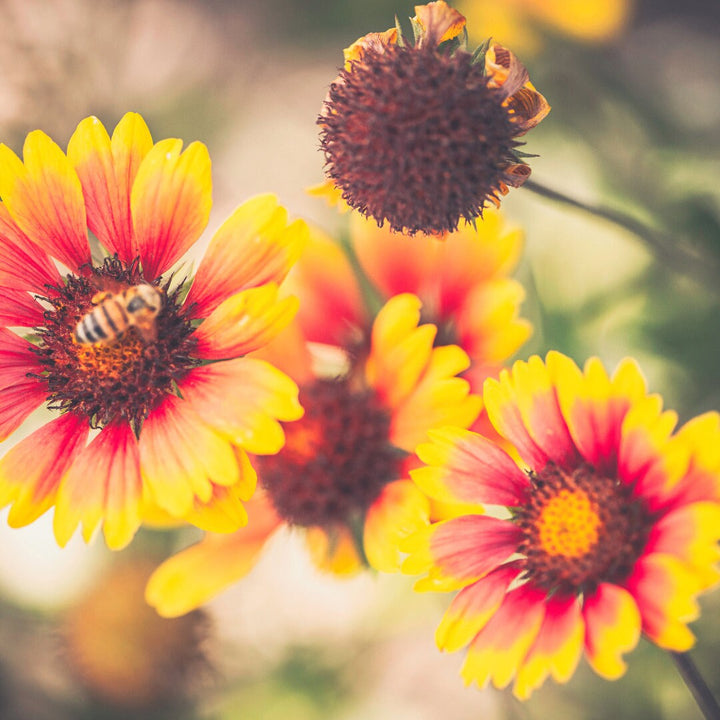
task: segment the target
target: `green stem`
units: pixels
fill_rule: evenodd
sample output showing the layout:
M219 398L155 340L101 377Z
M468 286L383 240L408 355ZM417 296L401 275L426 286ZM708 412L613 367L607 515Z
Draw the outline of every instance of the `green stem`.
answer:
M691 692L698 706L706 719L707 720L720 720L720 706L710 690L707 684L690 657L688 653L679 653L670 651L670 655L684 681Z
M340 244L352 269L357 280L370 317L374 318L386 302L378 289L372 282L366 273L358 258L351 241L347 235L343 235L340 239Z
M639 238L653 254L676 271L703 280L709 287L717 287L720 274L720 267L715 259L708 257L677 238L661 230L652 228L628 214L605 206L587 204L532 180L527 180L522 187L548 199L565 204L612 223L629 231Z

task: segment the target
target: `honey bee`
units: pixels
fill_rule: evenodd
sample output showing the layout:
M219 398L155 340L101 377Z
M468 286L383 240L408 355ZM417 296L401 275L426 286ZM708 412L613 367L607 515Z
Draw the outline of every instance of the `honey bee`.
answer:
M81 318L74 330L74 338L77 343L89 345L107 345L113 343L130 327L136 327L145 344L153 341L158 337L155 319L163 306L164 294L162 290L150 284L142 283L115 293L105 291L97 293L91 300L95 306Z

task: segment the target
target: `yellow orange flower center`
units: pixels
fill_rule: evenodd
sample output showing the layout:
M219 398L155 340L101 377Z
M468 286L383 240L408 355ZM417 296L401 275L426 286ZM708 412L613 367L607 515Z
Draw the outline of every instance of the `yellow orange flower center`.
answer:
M94 341L95 335L80 342L77 335L79 323L91 313L99 313L98 294L117 287L126 288L146 283L135 262L127 266L115 258L107 258L101 266L89 268L83 276L68 275L60 287L50 288L45 300L51 308L45 314L45 324L35 329L40 340L34 348L44 372L37 377L47 385L48 408L85 416L92 427L102 427L119 418L127 419L137 432L150 411L168 394L176 392L176 384L199 362L191 356L194 345L192 324L178 300L179 288L170 293L155 320L154 339L143 338L137 327L121 323L122 313L112 323L101 318L98 322L105 322L103 341ZM162 291L164 297L168 291L166 286Z
M537 523L539 540L543 549L550 555L558 555L571 558L581 557L590 551L598 541L598 532L601 521L584 490L561 490L558 495L550 499L540 512Z
M602 582L620 582L628 576L645 546L652 524L652 518L642 502L633 496L631 487L587 464L583 464L571 470L561 468L551 462L539 472L530 472L531 491L526 504L517 511L516 521L523 531L523 539L518 549L526 558L526 576L538 586L550 591L570 594L590 591Z
M77 349L77 365L79 373L87 373L99 379L111 381L121 381L124 376L143 354L144 344L131 327L119 338L109 345L79 345Z

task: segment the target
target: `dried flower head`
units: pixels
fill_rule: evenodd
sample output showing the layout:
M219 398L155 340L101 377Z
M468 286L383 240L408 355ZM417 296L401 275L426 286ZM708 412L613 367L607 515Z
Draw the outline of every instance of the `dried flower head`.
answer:
M498 206L500 197L508 192L508 187L520 187L530 174L530 167L523 161L517 138L536 125L549 111L549 105L530 83L526 69L508 49L488 42L470 54L459 37L466 19L442 0L417 7L413 20L414 42L407 41L398 28L363 36L345 51L346 64L331 86L318 122L328 178L342 193L343 200L382 226L387 221L394 231L439 233L456 230L461 219L471 221L480 216L488 200Z

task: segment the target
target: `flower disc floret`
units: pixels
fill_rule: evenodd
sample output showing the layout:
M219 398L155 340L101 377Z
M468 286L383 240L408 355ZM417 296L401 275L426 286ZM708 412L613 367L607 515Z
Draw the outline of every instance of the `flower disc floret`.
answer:
M525 576L537 586L552 594L575 595L594 592L602 582L621 583L627 579L635 563L641 556L652 526L652 518L640 499L634 498L630 487L598 472L590 465L582 464L571 473L564 471L551 462L538 473L530 472L531 487L525 504L517 511L516 521L523 531L523 538L517 549L526 557Z
M466 19L442 0L415 7L412 42L403 36L399 27L362 37L345 50L346 63L330 88L319 118L321 148L325 156L325 169L332 192L382 227L386 221L394 232L440 234L456 230L461 220L473 223L489 202L499 206L501 196L524 183L531 171L517 150L518 138L543 119L551 108L529 81L526 69L508 49L489 42L470 55L459 37Z
M138 435L144 420L193 368L200 364L199 358L192 356L195 345L192 322L179 300L183 286L171 289L169 282L156 281L165 298L162 309L154 321L156 337L152 342L146 342L132 325L126 327L107 343L79 343L74 336L76 326L81 319L98 308L94 299L107 288L130 288L145 281L136 261L126 267L116 258L109 258L99 267L89 266L87 274L67 277L61 285L49 288L43 300L50 307L43 315L44 324L34 329L41 342L32 348L44 370L37 378L47 384L47 405L50 410L70 411L87 418L91 428L101 428L119 418L127 420Z
M279 454L258 458L258 468L262 484L278 514L291 525L332 528L340 524L350 526L363 516L387 484L401 475L401 460L406 454L390 443L390 414L371 390L353 391L347 379L338 378L334 380L319 379L301 387L300 399L305 411L303 418L286 429L286 445Z
M382 225L386 218L392 229L410 233L455 231L460 220L478 217L487 201L497 197L504 177L504 163L512 159L512 150L517 146L515 125L505 106L503 89L489 86L489 78L468 52L441 54L435 48L392 45L381 50L366 49L330 88L326 111L321 119L321 145L326 157L328 175L342 191L345 202Z

